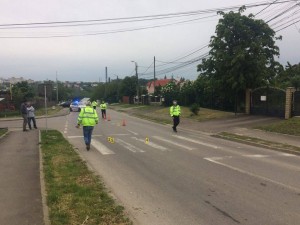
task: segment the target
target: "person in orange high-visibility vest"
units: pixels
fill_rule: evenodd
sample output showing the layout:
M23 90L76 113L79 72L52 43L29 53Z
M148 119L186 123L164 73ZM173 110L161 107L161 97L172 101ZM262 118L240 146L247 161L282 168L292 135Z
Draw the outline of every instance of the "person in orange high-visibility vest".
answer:
M177 101L175 100L173 100L173 104L170 108L170 114L172 118L173 116L173 127L172 127L174 132L177 132L177 128L176 128L180 122L180 116L181 112L180 107L181 106L177 105Z

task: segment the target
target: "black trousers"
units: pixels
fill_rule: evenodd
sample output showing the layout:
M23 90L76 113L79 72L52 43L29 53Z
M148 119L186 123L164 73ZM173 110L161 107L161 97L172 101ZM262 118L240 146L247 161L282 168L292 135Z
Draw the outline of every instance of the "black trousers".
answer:
M178 116L173 116L173 127L176 131L176 127L179 125L180 121L180 117Z
M37 128L36 123L35 117L28 117L28 123L29 129L32 129L31 125L31 121L32 119L33 123L34 128Z
M101 109L102 117L102 118L106 119L106 109Z

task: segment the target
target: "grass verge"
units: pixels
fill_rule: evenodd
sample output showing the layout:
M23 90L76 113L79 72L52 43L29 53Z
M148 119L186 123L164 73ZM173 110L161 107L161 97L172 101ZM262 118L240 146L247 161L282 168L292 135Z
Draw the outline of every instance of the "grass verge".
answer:
M255 128L263 130L267 131L281 133L285 134L294 135L300 136L300 118L298 117L293 117L293 118L286 120L280 121L280 122L269 125L259 126Z
M6 128L0 128L0 137L6 133L7 133L8 129Z
M78 224L93 225L128 225L133 223L125 216L123 207L116 204L112 197L108 193L103 183L98 176L89 171L86 164L75 151L70 143L64 138L60 132L53 130L48 130L48 132L42 130L42 141L41 145L44 164L45 183L47 195L47 202L49 209L49 217L52 225Z
M21 115L19 111L8 111L6 112L0 112L0 118L10 118L21 117ZM47 110L47 115L53 115L57 113L63 109L63 107L59 106L54 107L56 108L49 107ZM45 109L43 108L38 108L40 109L35 110L35 116L45 116L46 114Z
M114 104L111 108L117 111L124 112L140 118L150 120L155 122L167 124L171 124L172 120L169 113L170 108L168 107L152 105L148 105L118 104ZM234 116L234 113L215 110L203 108L201 108L198 115L193 115L188 107L181 106L181 118L185 118L194 120L199 121L204 121L214 119L226 118Z
M300 155L300 147L290 145L281 143L264 140L257 138L239 135L231 133L226 132L222 132L220 133L213 136L215 136L223 138L228 140L232 140L248 144L252 145L259 146L284 152L286 152Z

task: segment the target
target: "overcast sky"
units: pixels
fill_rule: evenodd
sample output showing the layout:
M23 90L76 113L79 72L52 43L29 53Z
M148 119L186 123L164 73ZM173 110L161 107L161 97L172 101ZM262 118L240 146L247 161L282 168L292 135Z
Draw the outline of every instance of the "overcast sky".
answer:
M108 75L111 79L122 78L129 75L134 75L135 63L130 61L137 61L139 77L148 79L153 78L153 58L156 57L156 65L157 77L162 78L166 76L183 77L194 80L197 76L196 65L200 63L193 61L202 57L209 49L204 47L209 44L210 37L214 34L215 28L219 18L215 12L202 14L198 12L188 16L179 16L178 13L221 8L256 3L271 3L275 1L251 0L213 0L207 1L201 0L84 0L0 0L0 77L5 78L13 76L36 80L55 80L57 71L59 81L105 81L105 67L108 67ZM298 14L300 7L298 6L286 13L287 18L281 17L281 27L277 27L280 22L273 20L268 24L276 31L291 23L295 23L291 26L278 32L277 35L282 35L284 39L276 44L280 47L281 56L278 60L284 65L288 61L293 64L300 62L299 31L300 26ZM267 20L296 3L273 4L257 15L257 18ZM87 21L85 20L95 20L84 26L83 23L58 24L53 22ZM257 13L268 5L248 9L244 14ZM171 18L143 17L143 16L175 13ZM103 20L104 19L129 18L127 17L136 17L137 22L128 22L128 20ZM38 24L24 27L24 25L6 26L11 24L49 23L51 24Z

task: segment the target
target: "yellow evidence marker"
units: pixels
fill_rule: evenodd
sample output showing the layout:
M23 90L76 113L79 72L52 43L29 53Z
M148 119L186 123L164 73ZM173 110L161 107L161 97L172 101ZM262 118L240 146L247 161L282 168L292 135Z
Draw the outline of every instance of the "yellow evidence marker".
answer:
M146 137L145 142L147 144L149 144L149 139L150 138Z
M114 142L114 138L112 137L108 137L107 140L108 142L113 144Z

